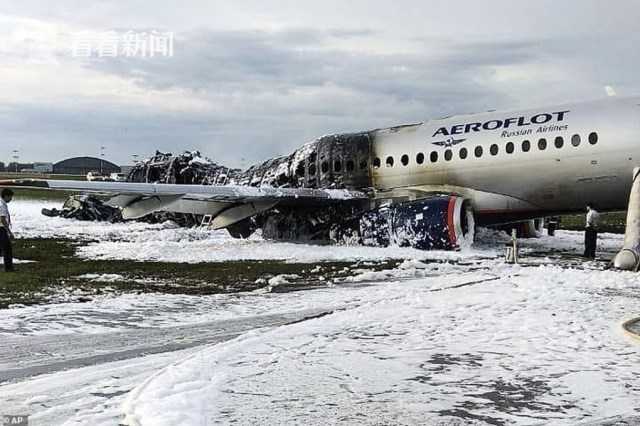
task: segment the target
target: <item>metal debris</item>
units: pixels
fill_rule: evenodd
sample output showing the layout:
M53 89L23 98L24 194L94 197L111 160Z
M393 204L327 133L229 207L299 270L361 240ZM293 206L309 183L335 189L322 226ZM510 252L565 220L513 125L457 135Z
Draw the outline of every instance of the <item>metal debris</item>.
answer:
M73 195L68 198L64 204L61 210L55 209L42 209L42 214L49 217L61 217L69 219L75 219L85 221L105 221L114 223L123 221L121 213L119 209L104 204L102 200L90 195Z
M216 185L232 184L258 187L262 186L290 188L355 189L360 190L371 187L370 168L370 135L366 133L342 134L325 136L304 145L288 156L276 157L250 167L244 171L220 165L203 156L197 151L188 151L176 156L158 151L153 157L137 164L132 170L127 178L128 182L183 184Z
M113 223L124 222L121 212L118 208L112 207L106 204L104 200L90 195L73 195L68 198L61 209L42 209L41 213L48 217L59 217L84 221L100 221ZM170 220L182 227L193 227L199 225L202 220L201 216L189 214L175 214L163 212L158 212L138 219L135 221L149 223L162 223Z
M207 158L203 157L199 151L187 151L179 155L157 151L154 156L135 165L127 177L126 182L207 185L235 185L259 187L264 186L284 188L361 189L371 188L370 167L370 135L366 133L342 134L325 136L304 145L288 156L273 158L244 170L222 166ZM298 238L302 232L310 239L325 239L337 232L331 229L331 224L355 215L360 208L349 205L344 207L322 206L311 208L281 208L239 224L229 231L242 236L259 227L267 227L267 234L286 238L290 237L292 223L301 227L294 232ZM107 206L98 197L72 196L61 210L43 210L43 214L83 220L114 221L124 220L117 210ZM193 226L202 223L202 216L160 212L138 219L148 222L158 222L171 220L182 226ZM349 238L339 231L340 239Z
M219 165L204 157L197 151L186 152L177 156L170 153L162 153L158 151L153 157L139 163L132 169L127 178L127 182L150 183L183 184L214 185L221 185L228 184L233 177L238 175L242 172L238 169L233 169Z

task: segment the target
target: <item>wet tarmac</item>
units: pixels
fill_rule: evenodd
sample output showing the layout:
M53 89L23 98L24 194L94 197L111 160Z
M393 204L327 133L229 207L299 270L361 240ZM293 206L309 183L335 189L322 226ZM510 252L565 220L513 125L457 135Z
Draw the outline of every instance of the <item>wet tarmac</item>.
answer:
M78 334L5 338L0 341L0 384L19 381L39 375L134 358L154 354L177 351L204 345L220 343L234 338L248 331L266 327L274 327L295 323L329 313L323 310L307 310L288 314L266 315L227 320L199 323L180 327L146 328L122 332L95 334Z

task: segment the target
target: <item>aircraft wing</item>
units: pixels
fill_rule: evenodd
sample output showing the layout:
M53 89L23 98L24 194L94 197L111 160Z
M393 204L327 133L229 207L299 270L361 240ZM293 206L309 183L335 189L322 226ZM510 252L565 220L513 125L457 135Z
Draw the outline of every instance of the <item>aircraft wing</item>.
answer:
M200 185L184 185L145 183L137 183L55 180L43 180L25 179L0 181L0 187L22 187L98 194L110 197L106 204L120 208L125 219L136 219L157 211L161 211L212 216L211 226L215 229L221 229L273 207L278 204L306 204L334 202L338 203L369 199L368 195L364 192L345 190L294 188L255 187L231 185L218 186Z

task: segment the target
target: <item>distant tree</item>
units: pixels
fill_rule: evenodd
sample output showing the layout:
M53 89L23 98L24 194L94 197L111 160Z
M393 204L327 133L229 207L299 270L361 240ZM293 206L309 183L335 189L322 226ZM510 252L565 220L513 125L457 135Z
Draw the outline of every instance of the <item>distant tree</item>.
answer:
M34 164L32 163L22 163L10 162L9 165L5 167L5 171L8 172L14 172L24 170L30 170L34 169Z
M4 172L6 171L5 164L4 162L0 162L0 172Z

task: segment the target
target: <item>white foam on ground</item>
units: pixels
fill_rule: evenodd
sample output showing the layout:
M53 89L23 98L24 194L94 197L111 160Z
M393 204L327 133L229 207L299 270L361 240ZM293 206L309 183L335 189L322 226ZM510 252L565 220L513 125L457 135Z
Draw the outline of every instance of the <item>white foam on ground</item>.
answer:
M188 295L149 293L137 294L129 293L116 296L95 296L91 301L83 303L61 303L44 305L24 306L2 310L0 321L0 336L17 336L106 333L121 330L157 327L168 327L220 320L319 308L332 308L336 298L331 289L316 290L316 296L312 298L305 297L305 292L296 292L284 294L273 294L265 292L195 296Z
M350 277L326 283L327 291L314 291L314 297L309 297L307 292L276 295L263 294L194 296L174 294L152 294L92 295L90 301L83 303L60 303L25 307L21 306L3 310L0 320L0 335L20 335L86 333L99 333L141 327L161 327L268 313L334 306L332 284L402 280L442 275L452 275L474 270L488 270L502 263L501 257L502 245L508 238L506 234L482 229L478 236L479 240L472 251L456 252L428 252L402 248L379 248L318 246L254 240L235 240L227 236L224 231L211 233L196 229L181 229L172 224L153 225L134 223L112 224L43 217L40 213L41 207L59 207L59 203L35 201L19 201L11 204L17 234L23 237L63 237L75 239L97 239L101 241L91 246L106 258L145 260L161 257L171 260L224 260L244 258L265 259L288 258L295 261L319 262L316 271L322 266L321 260L385 259L389 257L404 258L404 262L395 270L373 271L364 264L356 269ZM582 233L559 231L557 236L521 241L525 251L552 247L579 252L582 246ZM600 240L599 249L614 250L622 245L622 235L604 234ZM427 263L431 259L464 260L466 266L448 263ZM120 277L92 274L92 280L115 280ZM272 283L278 286L280 280L287 281L285 277L279 277ZM546 260L524 258L533 263ZM242 246L246 251L246 255L242 254Z
M25 260L14 258L13 261L14 264L23 264L36 263L35 261L29 260ZM1 256L0 259L0 265L4 265L4 260Z
M191 262L250 259L284 259L291 261L400 258L405 260L396 270L376 272L364 266L348 282L376 281L371 285L334 285L321 289L281 294L259 293L207 296L154 294L99 296L87 303L65 303L2 310L0 333L9 336L66 333L103 333L119 329L168 326L306 309L333 309L332 315L272 330L249 333L229 343L207 348L184 360L167 355L152 368L133 361L122 363L132 367L122 374L110 375L100 365L81 370L83 376L101 381L101 387L125 392L145 377L157 372L130 394L123 409L133 425L237 423L241 424L434 423L457 413L514 424L574 424L582 420L628 413L637 408L640 375L637 371L638 346L624 337L618 325L640 311L640 281L637 274L598 270L589 262L584 270L549 265L528 267L504 265L500 255L507 235L482 229L472 251L455 253L418 251L400 248L326 247L254 240L233 240L222 232L180 229L169 223L160 225L91 223L40 217L42 203L18 202L11 205L19 237L60 237L99 240L82 250L81 255L109 259L158 260ZM80 376L69 371L0 387L0 400L19 394L40 420L54 408L75 417L52 416L50 424L99 424L122 397L114 397L101 405L99 397L59 391L73 389ZM583 246L582 233L561 231L553 238L521 241L527 262L549 262L526 257L531 250L559 249L579 254ZM613 252L622 245L622 236L603 234L598 249ZM463 260L461 265L429 263L429 259ZM85 382L79 390L100 389Z
M111 283L126 280L126 277L120 274L84 274L76 277L78 279L85 279L94 282L107 283Z
M168 223L155 225L132 222L112 224L107 222L90 222L66 219L57 217L53 218L47 217L40 213L43 208L61 208L62 202L34 200L16 200L8 205L12 216L13 230L18 238L65 238L74 239L117 240L128 234L168 228L178 228L175 224Z
M18 306L3 310L0 319L0 336L22 336L105 333L130 329L167 327L253 316L320 309L340 309L359 302L367 288L343 287L341 291L354 294L348 297L337 296L333 283L327 282L326 288L277 294L269 293L271 289L288 281L281 274L270 284L265 279L266 289L252 292L209 295L192 295L149 293L127 293L116 295L110 294L91 296L91 300L82 303L72 302L27 306ZM410 267L412 262L405 262L397 269L381 272L373 272L368 277L365 269L355 272L357 278L336 280L337 285L344 283L385 281L442 274L464 274L467 267L448 264L431 264L425 269L421 263L416 262L416 267Z
M299 424L355 423L362 424L425 424L457 412L511 424L576 424L579 420L630 413L637 408L640 377L636 367L640 349L621 334L619 321L640 310L640 299L611 295L613 291L638 293L640 285L636 274L577 270L550 266L529 268L502 266L494 270L499 279L465 287L451 288L461 282L482 280L486 275L477 273L462 277L445 276L393 284L380 284L358 294L358 305L325 317L260 333L253 333L226 344L207 348L185 361L167 367L131 393L124 409L131 424L152 425L235 423L243 424L288 422ZM336 297L353 297L355 293L336 292ZM433 292L434 287L449 289Z
M0 412L4 414L29 414L29 425L34 426L70 425L101 426L112 426L117 424L120 417L121 405L130 391L160 368L184 358L193 352L193 349L146 356L114 362L42 375L20 383L4 384L0 387Z

